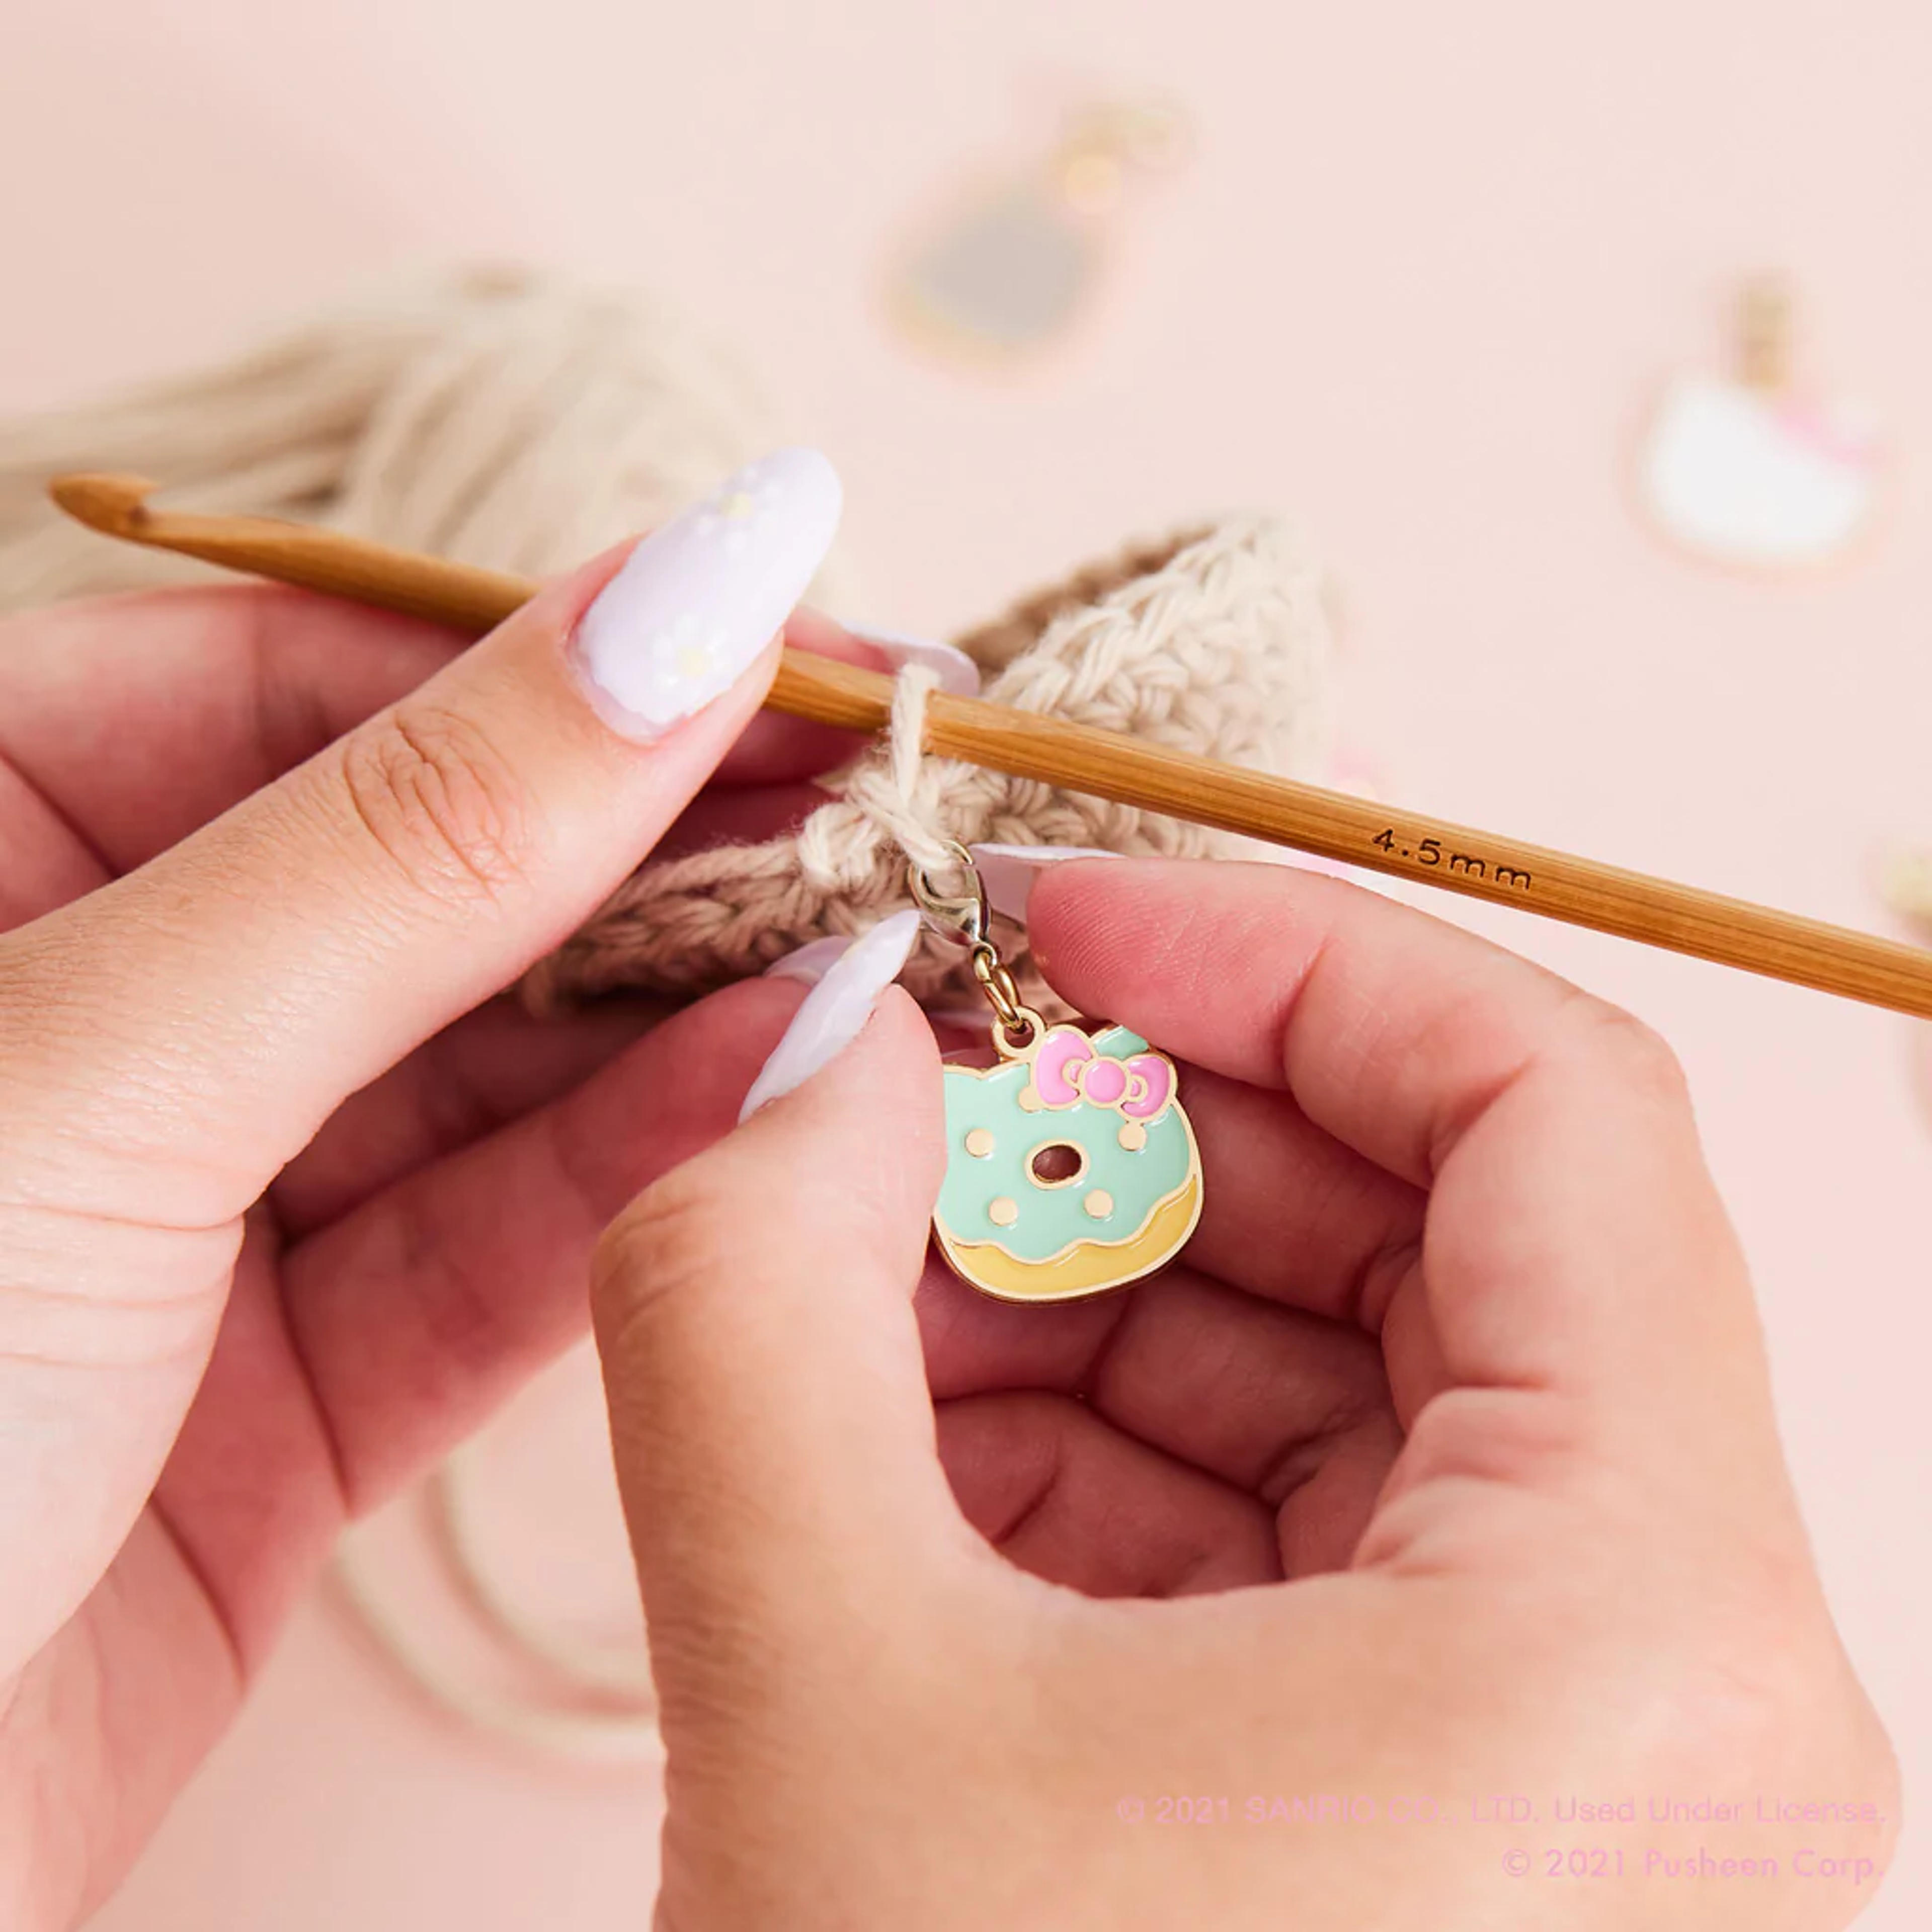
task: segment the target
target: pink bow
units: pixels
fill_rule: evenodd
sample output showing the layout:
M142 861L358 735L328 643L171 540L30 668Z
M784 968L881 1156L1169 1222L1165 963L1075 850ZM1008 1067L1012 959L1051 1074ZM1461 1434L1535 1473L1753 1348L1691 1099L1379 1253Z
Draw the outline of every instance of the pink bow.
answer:
M1175 1078L1173 1067L1163 1055L1151 1052L1136 1054L1124 1060L1096 1053L1088 1036L1075 1028L1055 1027L1049 1030L1033 1062L1033 1084L1042 1102L1048 1108L1067 1106L1082 1100L1099 1107L1117 1108L1124 1117L1138 1121L1151 1120L1163 1111L1172 1096Z

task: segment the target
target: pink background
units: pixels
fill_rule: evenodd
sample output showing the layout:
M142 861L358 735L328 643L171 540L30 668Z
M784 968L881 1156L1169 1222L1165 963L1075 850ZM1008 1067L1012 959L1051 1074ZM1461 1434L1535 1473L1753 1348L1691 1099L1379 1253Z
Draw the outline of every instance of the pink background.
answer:
M670 7L612 0L355 0L266 10L254 0L11 0L0 62L0 406L33 406L206 352L260 320L400 262L486 252L653 283L721 326L848 477L848 541L879 624L943 631L1120 536L1227 504L1285 504L1312 523L1343 581L1353 637L1349 730L1414 806L1859 926L1878 923L1870 865L1888 838L1932 836L1932 508L1931 114L1932 12L1911 0L1640 0L1587 12L1526 0L1286 8L1254 0L1037 0ZM1932 1134L1920 1105L1925 1031L1897 1018L1525 920L1485 912L1472 920L1642 1013L1677 1042L1693 1077L1713 1158L1757 1268L1790 1446L1840 1622L1913 1775L1932 1768L1924 1388ZM103 1925L114 1932L613 1928L641 1923L655 1853L649 1777L560 1772L478 1742L425 1714L325 1604L302 1618L247 1720L212 1762ZM1889 528L1856 570L1798 585L1732 581L1664 554L1627 513L1623 462L1653 380L1714 352L1733 278L1765 264L1796 277L1814 369L1875 403L1903 459ZM976 164L1018 158L1069 100L1152 82L1171 87L1196 120L1198 158L1124 221L1105 311L1040 371L997 383L921 360L881 326L877 290L890 237ZM1932 1859L1908 1845L1872 1925L1917 1927L1932 1916Z

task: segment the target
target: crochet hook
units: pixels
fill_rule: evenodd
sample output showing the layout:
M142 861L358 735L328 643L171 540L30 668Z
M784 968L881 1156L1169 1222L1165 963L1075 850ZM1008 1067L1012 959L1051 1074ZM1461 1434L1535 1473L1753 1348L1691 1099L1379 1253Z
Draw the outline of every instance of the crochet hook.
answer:
M1230 832L1922 1018L1932 1018L1932 952L1280 777L1242 769L1066 720L935 691L927 702L924 748L930 752ZM312 526L274 520L190 514L150 508L146 500L157 485L136 476L76 474L52 484L52 500L71 516L104 533L261 576L440 622L473 634L492 628L535 593L535 582ZM886 676L787 648L766 702L772 709L834 726L876 733L889 723L894 685Z

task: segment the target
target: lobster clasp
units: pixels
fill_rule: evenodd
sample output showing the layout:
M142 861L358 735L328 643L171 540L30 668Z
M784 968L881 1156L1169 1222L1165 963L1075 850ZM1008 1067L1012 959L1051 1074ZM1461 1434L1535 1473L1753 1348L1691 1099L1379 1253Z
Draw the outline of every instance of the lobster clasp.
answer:
M908 867L908 884L914 903L933 928L962 946L975 950L988 944L991 914L980 874L966 848L956 841L948 840L947 885L942 886L927 868L914 863Z

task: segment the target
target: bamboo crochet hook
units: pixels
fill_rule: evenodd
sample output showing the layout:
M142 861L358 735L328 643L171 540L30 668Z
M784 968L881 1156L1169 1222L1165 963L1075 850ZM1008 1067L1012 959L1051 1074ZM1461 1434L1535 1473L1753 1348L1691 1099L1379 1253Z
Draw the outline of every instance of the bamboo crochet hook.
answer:
M924 748L934 753L1298 850L1921 1017L1932 1018L1932 952L1800 916L1063 720L935 691L927 704ZM58 478L50 494L67 513L106 534L482 634L535 594L531 580L399 550L313 526L266 519L185 514L150 509L145 500L156 486L140 477L85 474ZM889 723L893 686L885 676L787 648L766 701L771 708L829 724L875 733Z

